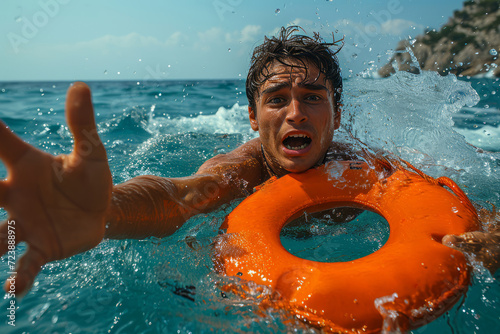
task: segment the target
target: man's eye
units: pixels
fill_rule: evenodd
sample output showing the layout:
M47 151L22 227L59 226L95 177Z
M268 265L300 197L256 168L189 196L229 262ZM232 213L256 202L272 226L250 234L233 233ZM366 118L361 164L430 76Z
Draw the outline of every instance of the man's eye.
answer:
M284 100L284 99L279 97L275 97L270 99L269 98L268 103L273 104L279 104L283 102Z
M319 101L323 98L321 96L317 95L310 95L306 97L306 100L311 101Z

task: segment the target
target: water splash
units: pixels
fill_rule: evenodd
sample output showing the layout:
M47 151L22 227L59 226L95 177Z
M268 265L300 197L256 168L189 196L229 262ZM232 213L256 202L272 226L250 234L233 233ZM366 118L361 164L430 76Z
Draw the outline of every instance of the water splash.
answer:
M389 152L415 165L431 176L449 176L466 188L468 194L474 199L485 198L496 203L500 203L500 194L496 191L500 186L500 155L496 153L486 152L468 143L465 138L454 129L453 115L457 113L465 106L473 106L479 102L479 96L468 82L460 81L453 74L443 77L434 72L423 72L418 75L400 71L386 80L370 80L358 78L347 81L343 127L356 138L371 148Z

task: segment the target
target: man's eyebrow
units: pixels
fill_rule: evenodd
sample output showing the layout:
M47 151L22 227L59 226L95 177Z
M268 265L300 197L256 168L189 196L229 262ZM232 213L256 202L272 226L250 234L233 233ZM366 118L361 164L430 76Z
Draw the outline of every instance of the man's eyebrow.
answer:
M299 87L302 87L311 90L325 90L326 92L330 92L330 90L324 85L317 83L298 83Z
M276 92L282 89L286 88L290 88L291 86L290 82L278 82L280 83L270 84L271 86L265 89L261 92L262 95L267 94L271 94Z

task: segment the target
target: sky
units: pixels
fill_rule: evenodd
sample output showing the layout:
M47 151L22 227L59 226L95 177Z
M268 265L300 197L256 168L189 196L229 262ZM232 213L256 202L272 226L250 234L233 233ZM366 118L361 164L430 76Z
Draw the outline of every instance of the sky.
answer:
M2 0L0 6L0 81L147 80L245 78L253 48L262 42L265 35L273 35L283 26L299 24L308 35L318 31L327 41L344 37L344 46L339 55L344 78L385 64L400 39L414 38L428 28L437 29L447 22L453 11L462 8L463 0L225 0Z

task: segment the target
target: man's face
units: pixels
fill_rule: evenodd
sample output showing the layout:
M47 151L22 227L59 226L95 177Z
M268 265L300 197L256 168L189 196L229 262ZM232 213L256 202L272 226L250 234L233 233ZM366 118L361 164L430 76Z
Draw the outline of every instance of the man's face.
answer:
M322 73L318 77L319 71L315 66L305 63L308 67L306 79L306 70L297 66L303 66L302 62L292 61L287 62L295 67L284 65L276 61L269 65L269 72L273 75L260 86L256 100L256 110L249 108L250 123L253 130L258 131L262 142L265 154L273 170L280 175L290 172L303 172L322 161L332 141L334 130L338 128L340 123L340 112L336 112L333 89Z

